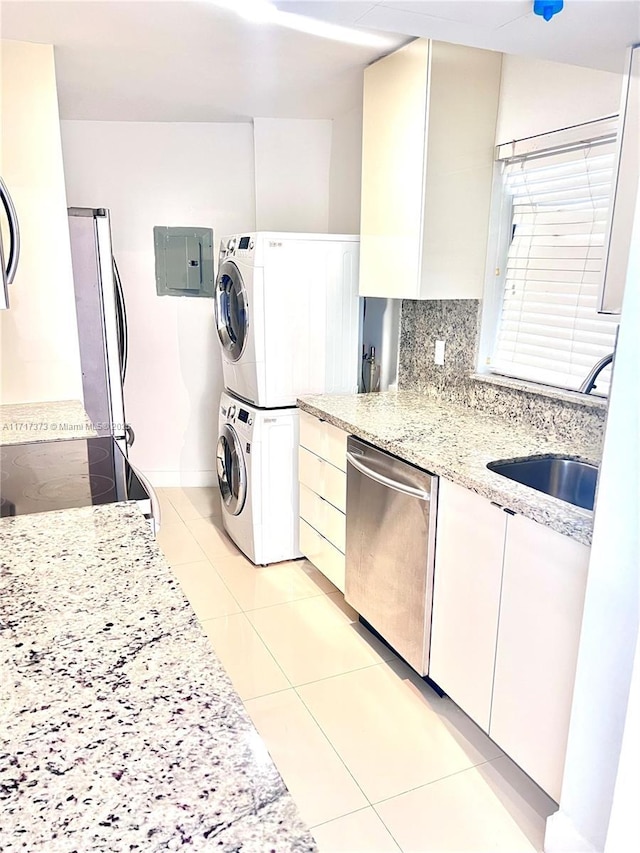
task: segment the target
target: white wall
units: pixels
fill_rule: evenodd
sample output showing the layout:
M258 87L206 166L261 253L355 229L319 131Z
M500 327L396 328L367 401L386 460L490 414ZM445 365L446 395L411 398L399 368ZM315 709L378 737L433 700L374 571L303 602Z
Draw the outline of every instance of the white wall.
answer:
M332 124L331 120L321 120L254 118L256 230L328 233L329 228L329 183Z
M114 249L123 282L129 318L130 338L129 366L125 387L126 414L137 434L131 460L157 485L194 485L215 483L215 453L219 398L222 388L221 360L214 327L212 299L156 296L153 242L153 225L203 226L213 228L216 246L221 236L255 228L253 139L251 124L151 123L62 121L62 138L69 205L104 207L111 209Z
M622 77L618 74L554 62L505 54L503 61L500 100L496 137L497 144L538 134L589 121L619 112Z
M329 232L334 233L360 234L360 208L361 186L363 109L361 103L358 107L341 116L333 119L329 189Z
M637 758L640 753L640 637L636 647L623 737L605 849L605 853L628 853L629 850L640 850L640 817L637 806L640 801L640 765Z
M637 330L640 324L640 195L639 191L612 385L595 514L593 538L566 759L559 813L548 820L544 849L549 853L604 850L615 792L622 803L628 793L622 786L632 778L628 773L629 755L623 754L621 783L615 791L629 699L639 627L640 589L640 534L637 523L640 516L640 391L637 380L640 346ZM627 734L626 749L632 749L632 740ZM637 849L628 837L628 850ZM637 767L638 756L634 753L631 759ZM630 713L638 713L633 704Z
M2 41L2 154L1 173L11 193L20 223L22 250L16 278L9 289L10 310L0 312L1 366L0 403L34 402L83 398L63 168L53 50L52 46L8 41Z

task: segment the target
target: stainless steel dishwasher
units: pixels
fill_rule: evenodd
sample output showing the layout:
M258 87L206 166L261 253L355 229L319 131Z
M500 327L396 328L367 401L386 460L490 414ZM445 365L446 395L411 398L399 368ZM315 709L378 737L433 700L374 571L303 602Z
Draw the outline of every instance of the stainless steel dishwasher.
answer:
M351 436L347 444L346 582L344 599L421 675L427 675L428 668L433 579L438 478Z

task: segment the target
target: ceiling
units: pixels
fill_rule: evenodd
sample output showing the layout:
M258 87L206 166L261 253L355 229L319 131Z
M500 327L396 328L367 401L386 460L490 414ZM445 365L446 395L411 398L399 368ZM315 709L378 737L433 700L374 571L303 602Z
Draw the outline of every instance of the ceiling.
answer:
M514 54L552 60L617 72L622 71L626 46L640 42L640 2L636 0L565 0L563 11L547 22L532 12L533 0L423 0L417 3L406 0L347 0L343 3L339 0L275 0L279 8L374 30L429 37L440 40L486 48Z
M377 37L376 45L359 46L323 38L268 23L251 22L209 0L199 2L92 0L1 0L0 9L3 38L55 44L61 118L68 119L160 121L247 121L254 117L332 118L349 110L361 101L362 71L369 63L404 43L410 36L423 36L620 72L626 45L640 39L640 2L636 0L566 0L564 11L548 23L532 13L532 0L429 0L423 2L348 0L275 0L278 9L369 31Z

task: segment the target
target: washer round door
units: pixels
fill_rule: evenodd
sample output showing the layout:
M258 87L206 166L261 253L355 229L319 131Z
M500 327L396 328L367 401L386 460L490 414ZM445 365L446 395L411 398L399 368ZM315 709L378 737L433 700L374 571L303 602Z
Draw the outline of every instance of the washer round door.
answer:
M247 492L247 481L246 468L239 439L235 431L229 424L224 424L217 446L217 471L218 481L223 503L227 511L232 515L239 515L244 506Z
M220 266L216 283L215 308L217 330L220 341L227 358L234 362L239 360L243 353L246 345L249 321L248 306L246 291L241 274L236 264L226 259Z

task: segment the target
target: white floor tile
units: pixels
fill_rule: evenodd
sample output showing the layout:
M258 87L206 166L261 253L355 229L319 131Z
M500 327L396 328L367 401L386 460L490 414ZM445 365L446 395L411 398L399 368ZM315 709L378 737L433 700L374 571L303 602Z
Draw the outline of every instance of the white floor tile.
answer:
M183 521L190 521L205 517L221 515L220 493L216 487L194 487L188 488L172 487L161 489L161 493L171 504Z
M506 777L501 772L509 761L505 758L473 768L377 804L375 809L404 852L435 853L530 853L542 850L545 817L534 814L530 806L524 807L520 797L508 781L509 769Z
M199 518L186 521L186 525L203 550L209 560L215 565L215 560L224 557L241 555L241 552L224 530L219 518L213 516L208 518Z
M353 621L354 612L345 603L341 593L337 592L258 610L251 611L247 615L284 672L294 686L326 678L352 670L376 665L382 661L394 658L394 654L359 623Z
M372 807L366 808L312 828L312 833L316 840L321 853L391 853L400 849Z
M169 525L181 522L182 520L170 500L164 489L155 489L160 503L161 515L161 525Z
M201 561L205 560L205 555L192 534L183 523L181 521L171 524L161 524L157 540L160 547L171 566Z
M502 753L487 737L455 708L448 698L440 698L427 686L423 691L415 684L418 680L404 663L398 661L352 672L297 688L299 694L369 799L373 803L497 757Z
M202 627L209 638L215 651L228 673L240 697L245 700L286 689L291 685L243 613L202 621Z
M303 819L310 825L326 821L367 805L367 800L293 689L246 701L246 707L295 801Z
M251 610L270 606L294 600L316 596L335 591L335 587L306 560L279 563L268 566L255 566L245 557L231 558L213 555L210 560L244 610Z
M174 571L185 595L190 602L200 621L240 612L241 608L211 564L207 560L193 563L174 566Z

